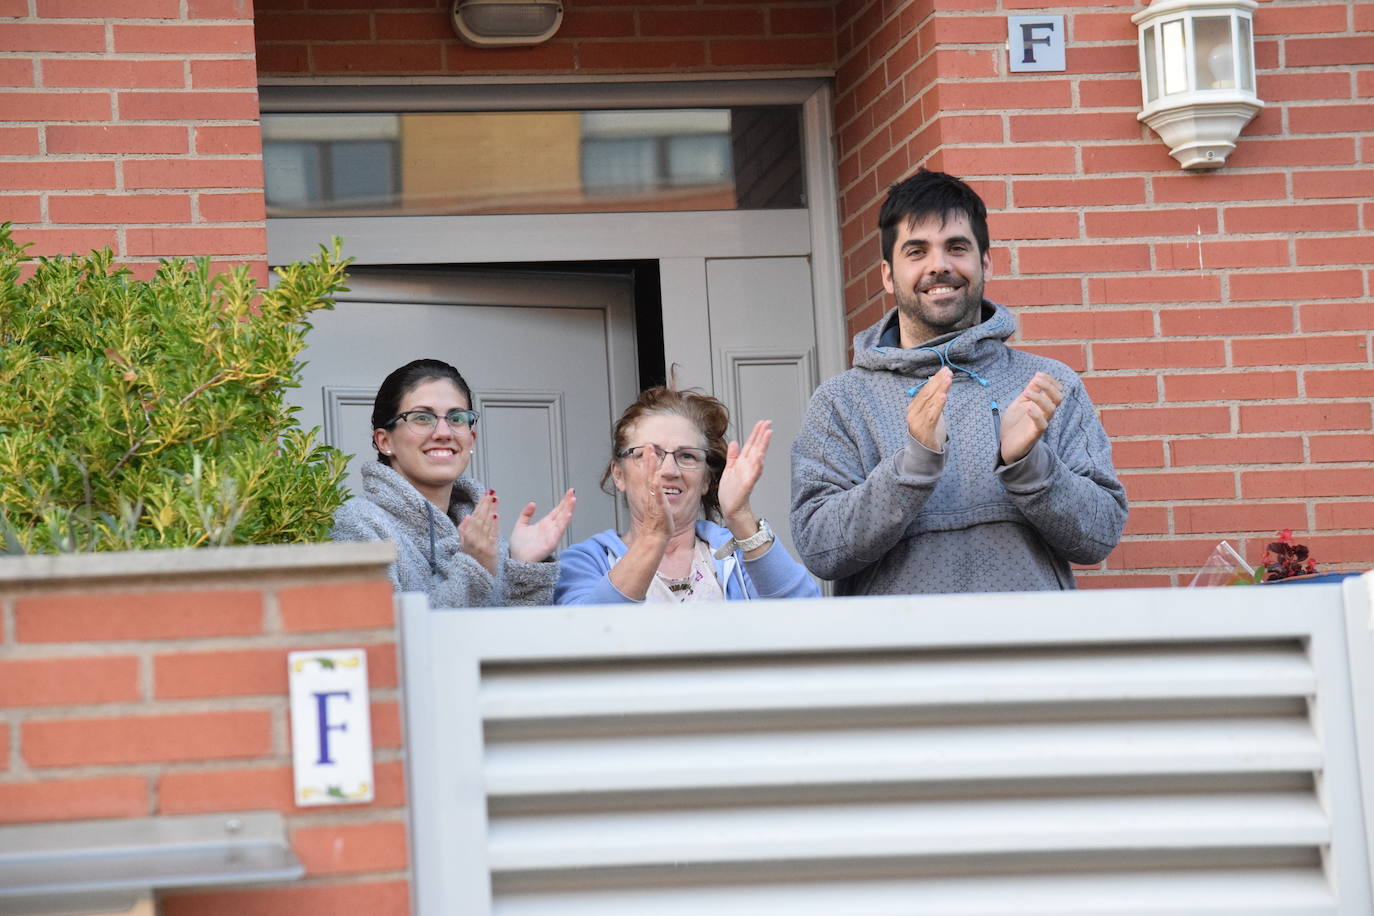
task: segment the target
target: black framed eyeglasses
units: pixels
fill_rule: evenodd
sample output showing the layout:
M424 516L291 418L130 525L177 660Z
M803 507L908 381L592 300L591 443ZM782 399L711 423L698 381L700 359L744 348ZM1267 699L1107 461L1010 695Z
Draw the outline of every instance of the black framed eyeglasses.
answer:
M696 470L705 466L709 455L705 449L690 447L685 447L674 450L667 450L655 445L642 445L624 449L619 453L618 458L626 458L639 459L645 449L652 449L660 466L667 456L673 456L675 464L680 470L687 471Z
M439 415L433 411L425 409L416 409L400 413L386 424L386 428L391 428L398 422L404 422L413 430L420 432L430 432L437 426ZM477 411L469 409L454 409L443 415L450 428L455 429L464 425L470 429L474 429L480 415Z

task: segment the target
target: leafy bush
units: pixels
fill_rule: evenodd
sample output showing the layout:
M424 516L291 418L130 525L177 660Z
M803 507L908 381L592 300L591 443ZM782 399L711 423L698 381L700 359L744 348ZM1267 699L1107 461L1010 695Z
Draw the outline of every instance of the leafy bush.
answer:
M0 532L6 552L62 552L325 540L333 511L344 500L345 455L315 441L316 430L303 431L282 398L286 388L299 386L300 354L311 311L329 307L347 278L337 239L312 260L278 269L278 285L260 290L244 268L211 277L208 259L164 261L150 281L134 281L127 270L115 268L110 250L38 260L31 277L20 283L25 248L12 240L8 223L0 225Z

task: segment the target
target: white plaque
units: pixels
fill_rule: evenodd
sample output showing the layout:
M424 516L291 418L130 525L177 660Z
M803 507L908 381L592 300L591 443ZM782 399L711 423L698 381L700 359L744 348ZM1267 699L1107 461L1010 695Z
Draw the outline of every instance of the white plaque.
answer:
M291 652L288 658L295 801L298 806L364 803L374 800L374 788L369 695L366 655L362 649Z
M1066 70L1065 33L1064 16L1052 14L1008 15L1008 63L1010 72L1060 72Z

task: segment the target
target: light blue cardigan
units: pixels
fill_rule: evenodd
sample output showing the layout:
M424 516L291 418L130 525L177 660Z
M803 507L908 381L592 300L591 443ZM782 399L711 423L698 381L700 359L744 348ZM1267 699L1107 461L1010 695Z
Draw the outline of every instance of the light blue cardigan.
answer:
M816 581L776 540L763 556L745 561L738 550L721 560L715 560L716 574L728 600L747 600L753 598L795 598L820 596ZM613 604L634 602L612 584L608 575L613 560L624 556L628 547L613 529L607 529L569 548L560 555L560 571L554 594L555 604ZM708 521L700 520L696 524L697 537L707 542L713 552L731 538L729 530Z

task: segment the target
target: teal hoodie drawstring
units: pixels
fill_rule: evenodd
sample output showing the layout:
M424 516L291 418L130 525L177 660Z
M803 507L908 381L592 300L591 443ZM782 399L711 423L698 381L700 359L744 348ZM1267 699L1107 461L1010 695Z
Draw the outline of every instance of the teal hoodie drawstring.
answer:
M989 387L989 382L975 371L955 364L947 358L946 353L933 347L919 347L915 349L934 353L940 361L942 367L947 367L954 371L962 372L975 381L985 389ZM990 397L989 402L992 419L995 441L1000 441L1000 408L998 403ZM924 379L915 385L906 390L909 397L914 397L930 379ZM952 341L945 345L946 351Z

